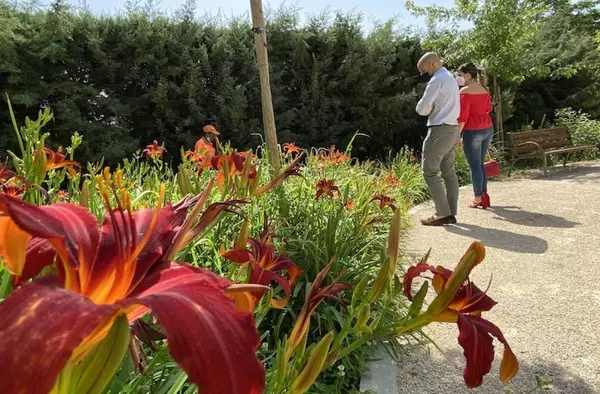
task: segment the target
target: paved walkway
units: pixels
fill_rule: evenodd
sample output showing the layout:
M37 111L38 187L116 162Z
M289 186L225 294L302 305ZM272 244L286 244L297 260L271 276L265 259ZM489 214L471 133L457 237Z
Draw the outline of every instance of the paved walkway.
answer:
M499 303L486 317L501 328L520 362L520 372L510 386L518 393L535 386L535 373L553 381L555 393L576 394L600 393L600 162L580 164L568 169L554 169L547 178L537 176L502 182L494 182L489 186L493 207L486 211L465 208L472 197L471 187L461 189L459 225L440 228L430 228L416 225L407 243L409 255L420 256L433 246L430 263L453 268L473 240L479 239L486 245L487 257L473 272L472 279L484 289L493 273L493 280L489 295ZM443 351L444 356L432 346L428 352L415 345L400 365L398 373L398 394L455 393L503 393L503 385L498 382L498 370L503 347L495 340L496 356L492 372L486 376L482 387L468 391L461 377L465 362L457 340L458 330L454 324L435 324L425 331ZM417 208L415 218L431 213L431 205L426 204Z

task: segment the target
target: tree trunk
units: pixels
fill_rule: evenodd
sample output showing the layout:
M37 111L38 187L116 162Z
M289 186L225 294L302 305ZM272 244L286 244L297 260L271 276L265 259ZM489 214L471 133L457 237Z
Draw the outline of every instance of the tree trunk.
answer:
M267 146L269 163L271 168L271 174L278 174L280 171L280 159L273 108L270 84L267 48L267 43L263 10L262 5L262 0L250 0L253 29L261 88L261 98L263 114L264 131Z

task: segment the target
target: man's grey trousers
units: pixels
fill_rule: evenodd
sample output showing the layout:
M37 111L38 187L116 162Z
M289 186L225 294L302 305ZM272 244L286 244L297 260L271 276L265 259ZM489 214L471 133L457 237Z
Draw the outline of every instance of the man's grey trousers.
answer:
M440 217L445 217L457 214L459 185L455 169L455 153L456 145L460 137L457 125L440 125L429 127L427 136L424 140L422 154L422 169L424 177L435 205L436 210L435 214ZM440 171L445 184L443 185L439 176Z

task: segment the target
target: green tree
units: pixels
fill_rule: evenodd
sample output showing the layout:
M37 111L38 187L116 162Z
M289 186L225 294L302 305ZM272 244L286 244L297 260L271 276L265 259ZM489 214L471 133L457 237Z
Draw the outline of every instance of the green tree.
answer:
M455 7L447 8L434 5L425 7L418 7L412 0L408 0L406 5L415 15L426 16L430 29L424 45L440 52L448 64L456 66L463 62L472 61L484 67L493 80L493 91L495 98L496 127L503 139L502 102L498 80L508 83L517 84L523 81L529 74L532 67L529 57L520 55L532 49L531 41L540 27L540 21L549 8L543 0L458 0ZM459 29L460 23L468 22L472 27L465 29Z

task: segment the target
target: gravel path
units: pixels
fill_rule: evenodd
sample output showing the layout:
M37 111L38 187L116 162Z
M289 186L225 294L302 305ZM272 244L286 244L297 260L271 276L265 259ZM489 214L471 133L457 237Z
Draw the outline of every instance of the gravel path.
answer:
M409 255L421 256L432 246L431 262L453 268L473 240L479 239L486 245L487 257L473 272L472 279L484 289L493 273L493 281L489 295L499 303L486 317L500 327L520 361L520 372L509 386L518 393L535 386L535 373L553 381L554 393L577 394L600 393L600 162L590 162L563 169L554 169L545 179L538 175L490 184L490 191L493 207L486 211L465 208L472 197L472 188L461 189L459 225L440 228L430 228L416 225L407 241ZM482 387L469 391L461 378L465 361L457 341L458 329L453 324L434 324L425 331L444 353L430 347L429 351L415 345L398 367L398 394L455 393L503 393L503 386L498 379L498 370L503 347L495 341L496 357L491 373L486 376ZM431 213L431 204L416 207L415 219Z

